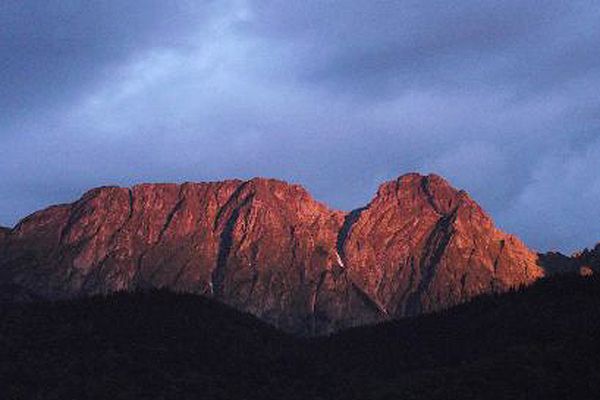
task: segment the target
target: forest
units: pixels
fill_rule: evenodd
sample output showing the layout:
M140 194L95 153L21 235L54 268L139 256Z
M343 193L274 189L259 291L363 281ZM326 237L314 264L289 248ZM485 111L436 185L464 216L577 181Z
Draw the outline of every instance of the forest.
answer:
M346 330L329 336L312 338L295 337L281 332L254 317L205 298L158 289L55 302L5 303L0 304L0 397L7 399L366 399L517 399L543 398L598 399L600 388L600 281L597 277L558 276L544 279L528 287L502 294L484 296L442 312Z

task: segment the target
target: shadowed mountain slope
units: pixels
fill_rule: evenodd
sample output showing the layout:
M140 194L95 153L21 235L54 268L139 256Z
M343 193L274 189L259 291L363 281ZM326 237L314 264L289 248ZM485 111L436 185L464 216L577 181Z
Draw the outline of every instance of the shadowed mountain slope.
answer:
M570 256L567 256L559 252L551 252L539 254L539 263L549 275L571 273L577 273L581 275L590 275L600 272L600 242L594 248L590 249L587 248L581 251L575 253Z
M112 399L371 399L597 399L600 391L600 280L595 277L562 276L543 280L519 291L481 297L446 311L348 330L328 337L301 339L285 335L250 315L241 313L210 299L188 294L174 294L164 290L127 293L50 303L0 304L0 397L14 399L54 399L77 398Z

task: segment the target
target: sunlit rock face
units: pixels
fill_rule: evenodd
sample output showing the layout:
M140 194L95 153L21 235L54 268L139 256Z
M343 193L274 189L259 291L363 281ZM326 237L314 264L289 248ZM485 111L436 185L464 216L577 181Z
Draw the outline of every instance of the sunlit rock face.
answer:
M398 317L436 310L461 302L476 295L493 291L502 291L514 286L528 283L542 276L543 272L537 264L537 257L520 240L497 229L488 215L463 191L454 190L442 177L434 175L425 177L415 174L410 174L382 185L375 198L362 212L351 228L343 247L348 266L354 279L369 296L376 300L386 314L393 317Z
M374 199L364 207L348 213L332 210L315 200L300 186L269 179L235 180L211 183L145 184L130 188L106 187L91 190L75 203L51 207L25 218L11 231L0 230L0 276L3 286L20 293L20 297L62 298L142 288L163 287L209 296L259 317L289 332L300 334L321 334L347 327L432 311L454 305L482 293L504 291L511 287L530 283L543 275L535 254L516 238L497 229L490 218L465 192L456 190L439 176L409 174L381 185Z

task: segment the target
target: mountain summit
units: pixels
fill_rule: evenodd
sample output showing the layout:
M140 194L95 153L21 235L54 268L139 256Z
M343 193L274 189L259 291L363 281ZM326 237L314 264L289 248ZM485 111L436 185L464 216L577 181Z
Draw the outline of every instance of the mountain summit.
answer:
M142 288L161 287L208 296L255 315L289 332L308 335L328 333L337 329L438 310L463 302L482 293L499 292L534 281L545 274L537 262L537 256L518 239L497 229L488 215L463 191L456 190L438 175L424 176L412 173L381 185L375 197L366 206L347 213L330 209L312 198L304 188L277 180L257 178L247 181L234 180L206 183L162 184L142 184L131 188L103 187L91 190L74 203L54 206L30 215L8 232L0 231L0 283L18 298L64 298Z

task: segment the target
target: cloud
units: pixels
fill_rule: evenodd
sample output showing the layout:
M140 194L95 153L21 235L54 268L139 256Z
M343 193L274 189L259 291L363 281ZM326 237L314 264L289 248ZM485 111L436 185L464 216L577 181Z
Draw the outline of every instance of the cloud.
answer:
M585 246L592 246L600 235L600 227L597 223L600 219L600 209L597 205L597 201L600 197L600 160L598 156L600 149L600 140L596 140L579 151L558 149L540 158L535 165L530 182L504 212L504 218L510 225L519 227L523 234L533 238L532 244L541 249L547 248L556 249L576 249Z
M0 47L3 114L0 127L0 223L11 225L24 214L51 203L72 200L87 188L103 184L131 184L142 181L214 180L232 177L273 176L305 184L316 197L338 208L351 209L366 204L380 182L412 170L445 174L456 186L467 189L502 225L540 250L554 246L568 251L600 239L594 218L600 210L594 201L598 167L591 150L598 149L600 101L595 90L600 84L600 28L596 23L600 13L592 2L529 1L425 2L305 1L193 1L161 2L8 1L0 5ZM572 191L587 182L591 185L574 197ZM553 218L541 217L554 208Z

